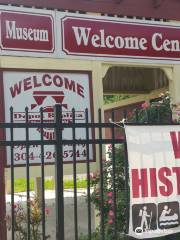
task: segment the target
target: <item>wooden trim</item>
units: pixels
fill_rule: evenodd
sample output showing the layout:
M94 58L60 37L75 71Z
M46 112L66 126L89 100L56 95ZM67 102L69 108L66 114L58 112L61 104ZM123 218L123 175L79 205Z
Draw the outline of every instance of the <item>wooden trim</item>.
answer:
M163 93L169 89L166 88L162 88L164 89L159 89L154 91L149 94L145 94L139 95L137 97L137 95L130 98L113 103L104 105L103 108L104 111L107 111L111 109L115 109L121 107L127 106L128 105L135 104L140 102L147 101L151 100L151 99L159 97L159 94L162 93Z

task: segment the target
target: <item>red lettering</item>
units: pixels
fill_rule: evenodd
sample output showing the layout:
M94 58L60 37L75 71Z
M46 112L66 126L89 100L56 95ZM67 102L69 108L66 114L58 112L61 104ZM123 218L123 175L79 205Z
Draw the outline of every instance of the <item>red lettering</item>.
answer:
M171 140L173 148L175 158L178 159L176 158L180 158L180 132L178 132L178 139L176 133L177 132L170 132Z
M54 119L54 112L50 113L49 111L48 113L48 119Z
M42 81L45 86L49 86L53 83L50 81L51 77L49 74L44 74L42 78Z
M173 167L172 169L175 174L176 174L177 182L177 192L179 196L180 194L180 167Z
M147 173L147 169L140 169L140 175L139 177L139 173L138 169L132 169L132 184L133 198L146 197L148 197L148 184ZM140 187L141 189L141 193L142 193L140 197Z
M32 89L31 81L31 77L29 77L23 80L24 86L24 91L26 91L30 89Z
M64 86L63 85L63 81L62 79L59 75L55 75L53 78L53 82L55 86L60 87Z
M69 90L73 90L74 93L75 91L75 82L71 80L67 79L69 78L64 78L65 84L65 88Z
M77 83L77 94L84 98L84 90L83 86L82 86Z
M38 83L37 78L38 77L34 76L33 77L34 88L41 87L41 83Z
M37 76L33 76L26 78L22 81L20 81L9 88L12 96L13 98L17 95L18 95L23 91L21 90L27 91L31 89L36 88L43 86L47 86L48 87L52 85L52 84L57 87L63 87L68 90L76 93L83 98L84 98L84 87L81 85L72 80L67 79L69 78L63 77L63 78L59 75L54 75L53 79L50 74L45 74L41 77L43 78L39 80Z
M150 179L151 193L151 197L157 197L157 181L156 172L156 168L151 168L150 171Z
M22 81L18 82L20 83L15 83L14 86L10 87L10 90L12 98L16 97L15 96L20 94L21 93Z
M158 173L159 179L165 186L160 186L159 189L162 196L169 196L171 195L173 191L173 187L172 182L165 176L171 176L171 170L169 168L165 167L164 167L160 169Z

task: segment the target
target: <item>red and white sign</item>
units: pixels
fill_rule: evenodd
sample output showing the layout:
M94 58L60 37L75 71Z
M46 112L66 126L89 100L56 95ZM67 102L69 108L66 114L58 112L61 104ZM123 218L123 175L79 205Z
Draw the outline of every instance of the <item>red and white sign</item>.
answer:
M54 52L54 21L51 15L35 14L31 13L15 12L1 11L1 48L4 50L32 51L37 52Z
M13 106L13 121L18 123L25 122L25 108L29 107L28 120L30 122L40 122L40 108L43 108L43 122L54 122L54 115L53 106L56 104L61 104L63 108L62 116L63 122L68 123L72 121L72 108L75 108L75 121L78 123L85 122L85 109L89 108L89 122L92 118L92 96L91 81L88 73L46 72L23 72L5 71L3 75L4 95L5 109L5 121L10 122L10 107ZM14 161L16 165L25 164L26 162L26 148L25 144L20 146L15 146L14 151ZM29 148L29 155L30 163L32 164L41 162L41 150L40 146L34 145ZM44 153L45 163L53 163L55 158L55 150L54 146L45 146ZM76 147L76 157L77 161L81 161L86 160L86 146L82 144L78 144ZM73 160L73 149L72 145L64 145L63 152L64 162L68 162ZM41 129L37 128L33 128L29 130L29 140L40 140L41 133ZM24 129L14 129L14 140L25 140L25 133ZM45 128L43 131L44 140L50 140L54 139L54 129ZM72 139L72 129L64 128L62 133L64 139ZM76 139L85 139L86 133L85 129L78 129L76 132ZM10 151L7 151L7 165L10 165ZM93 160L93 155L92 146L90 146L90 160ZM9 131L7 129L6 134L7 139L10 139ZM92 135L90 131L90 138Z
M0 13L0 24L1 28L0 39L0 49L1 55L26 56L40 57L77 59L98 60L105 61L103 60L119 61L148 62L169 63L178 64L180 59L180 24L163 22L128 19L100 16L94 16L78 14L39 9L31 9L5 6L1 6Z
M101 18L93 17L95 18L69 16L65 16L61 19L63 40L62 49L66 55L99 57L116 58L144 59L175 60L180 60L180 27L174 25L150 22L137 21L127 20L129 21L115 19Z
M180 232L180 126L126 126L125 129L127 141L127 145L129 166L130 192L130 208L129 231L129 235L139 239L154 238Z

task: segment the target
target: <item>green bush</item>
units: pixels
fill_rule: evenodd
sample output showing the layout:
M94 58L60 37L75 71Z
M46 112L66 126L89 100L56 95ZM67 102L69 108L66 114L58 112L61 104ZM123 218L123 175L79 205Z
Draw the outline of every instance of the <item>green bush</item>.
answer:
M140 109L136 109L131 113L129 118L128 119L129 122L148 123L156 124L161 123L166 124L171 123L172 119L172 113L171 108L170 97L168 92L167 92L164 94L162 93L159 98L155 100L150 103L149 102L145 102L142 104Z
M103 207L104 211L104 216L103 216L105 231L105 240L115 239L114 236L114 222L115 220L118 232L118 239L131 239L122 235L126 229L127 214L126 210L127 202L125 186L125 156L124 149L123 145L116 145L115 147L114 156L112 156L112 149L110 145L107 153L107 160L103 162L103 189L104 203ZM172 119L171 120L172 114L170 104L170 100L169 93L161 94L161 96L157 100L150 103L144 102L139 109L135 109L127 114L127 121L133 123L150 123L154 124L165 123L171 123ZM99 172L94 172L91 177L91 186L94 190L91 196L91 201L95 207L98 211L98 215L101 216L101 211L100 174ZM116 206L117 209L116 214L116 221L115 219L113 207L114 203L113 192L113 160L114 158L115 166L115 172ZM101 239L100 224L96 230L93 234L92 240L97 240ZM79 240L88 240L88 237L81 235ZM163 239L169 239L167 238L160 238Z

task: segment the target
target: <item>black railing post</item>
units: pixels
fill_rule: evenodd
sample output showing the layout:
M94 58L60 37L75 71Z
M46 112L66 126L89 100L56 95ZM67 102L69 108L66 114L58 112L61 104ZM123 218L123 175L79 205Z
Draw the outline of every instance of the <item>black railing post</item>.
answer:
M117 186L116 181L116 164L115 147L115 128L113 124L111 128L112 140L112 178L113 194L113 204L114 220L114 240L117 240L118 239L117 234L117 204L116 199L117 201L116 194L117 196L116 191L117 193L116 184ZM113 109L112 114L112 120L114 123L115 119L115 113Z
M29 150L29 141L30 143L29 136L29 111L27 106L25 109L25 121L26 125L25 130L26 139L25 137L26 143L26 182L27 182L26 186L27 202L27 240L30 240L31 238L31 215L30 217L31 213L30 196L30 173Z
M56 198L56 240L64 240L64 195L63 190L64 192L63 181L63 154L62 135L62 106L60 105L55 105L55 137L56 141L55 148L56 152L55 163L55 184L56 190L55 188Z
M72 130L73 147L73 175L74 191L74 226L75 232L74 230L75 236L74 240L78 240L78 214L77 197L77 170L76 153L76 145L75 141L76 137L75 118L75 110L73 107L72 112L72 125L73 123Z
M41 192L42 190L41 195L41 201L42 217L42 236L43 240L47 238L45 238L46 236L46 229L45 212L45 172L44 163L45 165L44 156L44 148L43 139L44 141L43 132L44 128L43 127L44 120L43 119L43 108L41 108L40 111L40 115L41 131L41 146L40 144L41 150Z
M91 240L92 238L92 232L91 234L92 229L91 212L91 189L90 172L90 156L89 137L89 126L88 128L89 118L88 110L86 107L85 111L86 127L86 141L87 139L86 146L86 165L87 181L87 199L88 215L88 240Z
M12 225L11 236L12 240L16 239L15 238L14 227L15 229L15 222L14 205L14 148L15 147L11 146L11 166L10 164L11 172L11 211ZM12 125L13 121L13 107L11 107L10 110L10 121L11 125L10 130L10 137L11 135L10 139L13 143L14 139L14 130Z
M105 215L104 202L104 184L103 165L102 142L102 129L101 125L102 121L102 113L100 108L98 111L98 121L100 125L99 128L99 141L100 139L99 148L99 160L100 178L100 210L100 228L101 238L99 239L104 240L105 238L105 223L104 219Z

